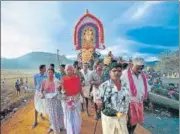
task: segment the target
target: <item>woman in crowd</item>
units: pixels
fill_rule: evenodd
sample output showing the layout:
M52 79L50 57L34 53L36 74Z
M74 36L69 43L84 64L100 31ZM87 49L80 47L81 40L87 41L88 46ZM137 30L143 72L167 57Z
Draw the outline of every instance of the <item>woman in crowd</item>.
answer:
M54 72L55 73L53 68L50 69L48 69L48 78L43 81L42 83L42 87L41 91L46 100L47 110L48 110L47 113L48 113L51 126L50 130L48 131L49 133L51 129L52 131L53 130L55 134L60 134L60 132L63 128L64 127L63 118L63 111L61 103L61 102L62 101L57 98L58 94L58 90L57 88L59 83L58 78L57 80L54 76Z

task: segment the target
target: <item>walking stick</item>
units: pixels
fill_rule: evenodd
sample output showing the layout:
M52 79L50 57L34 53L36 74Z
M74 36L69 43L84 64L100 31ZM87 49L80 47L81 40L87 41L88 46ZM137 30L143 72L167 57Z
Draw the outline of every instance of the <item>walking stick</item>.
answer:
M96 130L97 128L98 122L101 116L101 111L100 109L97 113L97 120L95 125L94 132L93 134L96 134Z
M93 134L97 133L96 132L96 130L99 119L96 121L96 122L94 130L94 133Z

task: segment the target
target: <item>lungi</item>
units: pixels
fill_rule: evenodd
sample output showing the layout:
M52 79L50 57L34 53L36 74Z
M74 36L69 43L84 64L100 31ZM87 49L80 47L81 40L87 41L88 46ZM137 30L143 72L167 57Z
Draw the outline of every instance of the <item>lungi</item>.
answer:
M59 134L60 133L60 129L63 129L64 127L64 119L62 106L61 104L61 100L60 100L56 98L46 98L46 102L49 116L50 124L51 122L51 127L55 133Z
M35 93L34 100L35 110L40 113L41 113L45 116L47 113L47 108L46 104L45 99L41 99L42 94L40 93L42 92L36 91Z
M101 112L102 122L102 128L103 134L128 134L127 124L126 115L123 115L123 116L119 118L120 117L113 117L107 116Z
M133 126L139 123L140 124L144 122L144 113L143 115L144 111L143 102L137 103L135 102L131 102L130 104L130 108L129 113L130 111L129 115L130 113L130 125Z
M82 123L81 114L81 103L80 99L76 99L78 100L63 100L62 103L64 114L64 125L66 129L67 134L80 134L81 128L81 121Z

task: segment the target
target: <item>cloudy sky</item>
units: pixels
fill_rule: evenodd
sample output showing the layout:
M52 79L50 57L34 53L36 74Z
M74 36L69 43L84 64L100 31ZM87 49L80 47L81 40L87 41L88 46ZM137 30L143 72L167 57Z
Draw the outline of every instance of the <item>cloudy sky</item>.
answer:
M64 54L68 57L71 58L75 57L77 53L74 49L73 40L73 35L74 27L79 18L85 14L86 8L91 13L98 17L102 22L104 26L105 36L105 42L106 50L100 52L105 55L110 49L115 56L133 57L138 56L143 56L148 61L156 60L156 56L161 52L167 50L173 50L178 49L178 2L138 2L72 2L35 2L31 1L27 2L7 2L3 1L1 4L1 53L3 58L15 58L33 51L40 51L56 53L56 49L60 49L60 54Z

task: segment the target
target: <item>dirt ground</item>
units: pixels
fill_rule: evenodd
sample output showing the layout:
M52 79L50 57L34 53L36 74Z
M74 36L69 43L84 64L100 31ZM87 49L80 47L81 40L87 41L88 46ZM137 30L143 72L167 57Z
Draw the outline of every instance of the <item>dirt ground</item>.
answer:
M2 71L1 69L1 111L5 110L3 109L8 109L9 106L13 104L23 100L24 99L26 99L30 97L33 97L34 93L32 92L28 92L24 93L25 89L24 91L22 87L21 90L21 95L17 95L16 89L15 88L15 84L16 80L22 77L23 79L24 85L27 78L28 82L29 89L33 89L34 88L33 83L33 73L30 71L20 70L6 69L8 70L3 69ZM5 84L2 85L2 81L5 77ZM28 73L29 72L31 73Z
M47 118L46 119L45 121L41 120L38 117L39 122L38 126L34 129L31 128L34 120L34 112L33 101L30 101L29 103L22 107L11 117L7 120L2 123L1 126L1 133L4 134L46 134L49 127L49 122ZM89 117L84 113L82 113L82 129L81 134L93 134L94 128L96 123L97 122L93 119L94 115L93 109L90 109L90 112L91 116ZM101 121L99 121L98 124L96 134L102 134L101 125Z

